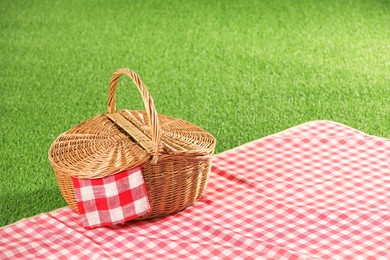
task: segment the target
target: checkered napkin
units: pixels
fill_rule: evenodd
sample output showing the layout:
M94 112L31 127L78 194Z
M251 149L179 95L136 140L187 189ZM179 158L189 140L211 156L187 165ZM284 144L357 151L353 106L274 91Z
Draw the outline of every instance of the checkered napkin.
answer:
M117 224L121 224L127 221L143 215L151 211L140 166L139 167L124 171L111 176L97 179L84 179L72 178L78 208L81 220L84 227L89 228L104 226L109 226Z

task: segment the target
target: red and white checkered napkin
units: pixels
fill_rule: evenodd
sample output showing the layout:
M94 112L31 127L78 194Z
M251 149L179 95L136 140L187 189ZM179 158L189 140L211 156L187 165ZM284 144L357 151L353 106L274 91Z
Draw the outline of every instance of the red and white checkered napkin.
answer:
M0 259L28 258L69 259L269 259L390 259L390 140L366 135L350 128L333 122L317 120L253 142L215 156L208 186L204 197L193 206L180 213L168 217L146 221L129 222L120 226L90 229L85 229L79 225L77 214L66 208L18 222L10 226L0 229Z
M127 221L143 215L151 211L141 170L141 165L139 167L121 172L107 177L95 179L84 179L72 178L78 208L81 220L84 227L89 228L103 226L109 226L117 224L121 224Z

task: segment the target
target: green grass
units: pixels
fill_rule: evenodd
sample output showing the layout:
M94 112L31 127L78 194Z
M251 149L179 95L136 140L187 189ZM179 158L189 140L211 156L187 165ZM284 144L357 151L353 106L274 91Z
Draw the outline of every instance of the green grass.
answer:
M255 1L127 1L7 1L1 0L0 39L0 116L1 145L0 154L0 226L43 212L65 206L47 157L48 147L58 135L80 122L106 110L107 89L111 74L116 68L129 67L139 73L154 97L158 112L190 121L210 131L218 140L217 153L311 120L324 119L337 121L373 135L390 138L390 2L385 0L366 0L346 1L340 0L318 1L305 0ZM118 92L118 108L142 109L141 98L129 80L121 80Z

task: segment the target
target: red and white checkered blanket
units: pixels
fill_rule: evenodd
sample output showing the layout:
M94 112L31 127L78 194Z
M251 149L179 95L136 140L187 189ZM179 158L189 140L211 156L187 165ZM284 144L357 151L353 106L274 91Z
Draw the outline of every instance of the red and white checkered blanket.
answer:
M204 197L194 206L178 214L163 218L146 221L128 222L124 225L91 229L84 229L80 223L78 216L67 207L18 222L0 229L0 259L24 258L29 259L45 258L54 259L214 259L390 259L390 140L367 135L337 123L326 121L317 121L307 123L268 137L263 138L215 156L208 186Z

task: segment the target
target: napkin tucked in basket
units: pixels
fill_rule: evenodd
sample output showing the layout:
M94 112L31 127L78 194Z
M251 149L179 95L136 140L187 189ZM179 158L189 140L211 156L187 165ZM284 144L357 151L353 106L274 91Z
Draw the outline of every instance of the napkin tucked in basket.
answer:
M142 216L151 211L148 199L144 181L142 174L141 167L137 167L111 176L95 179L84 179L72 178L76 199L81 221L84 227L89 228L103 226L109 226L117 224L122 224L126 221Z

